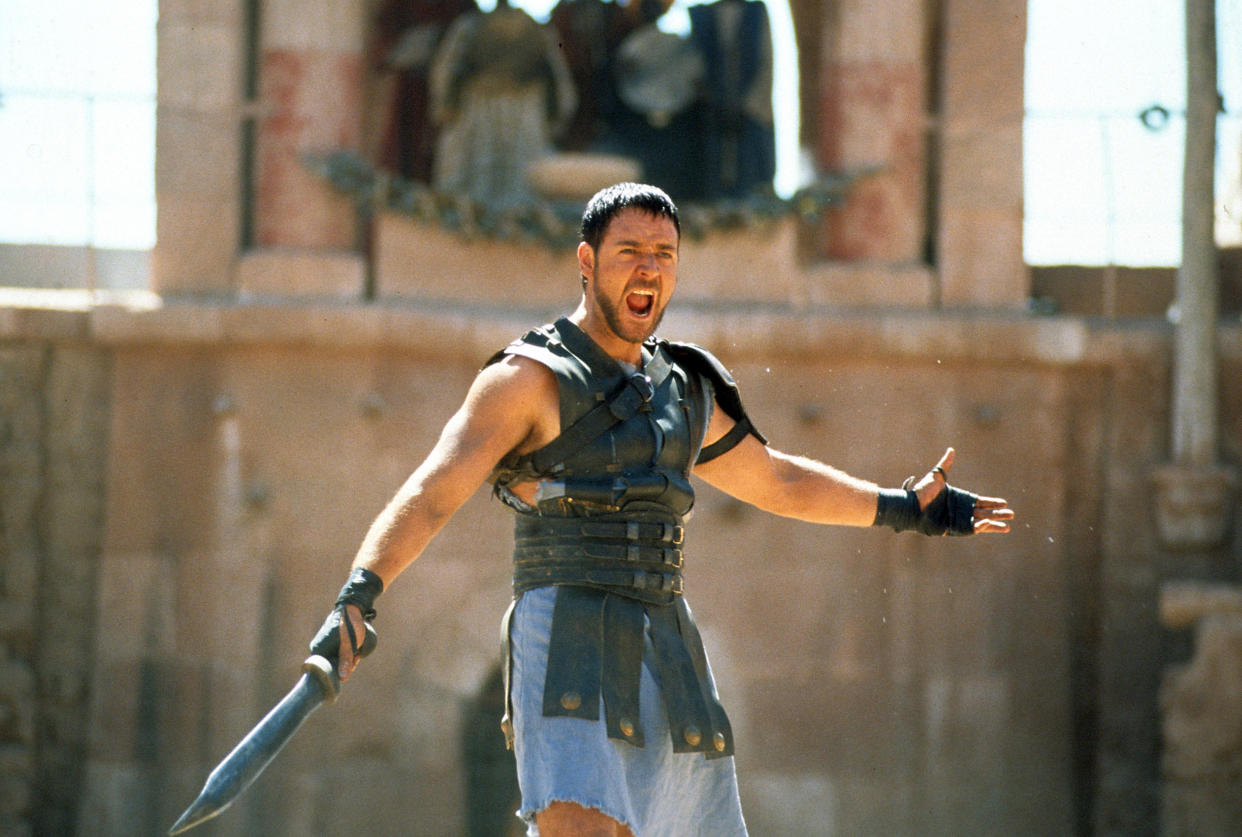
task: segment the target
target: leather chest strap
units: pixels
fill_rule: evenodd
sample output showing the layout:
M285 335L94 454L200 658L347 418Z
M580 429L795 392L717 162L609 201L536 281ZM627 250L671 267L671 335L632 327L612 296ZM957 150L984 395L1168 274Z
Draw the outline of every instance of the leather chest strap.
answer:
M518 467L524 462L529 463L532 472L539 475L552 473L560 465L595 439L616 425L631 418L643 409L668 377L672 368L662 352L656 352L642 371L633 373L625 378L620 386L608 397L597 404L567 428L556 438L543 447L520 458Z

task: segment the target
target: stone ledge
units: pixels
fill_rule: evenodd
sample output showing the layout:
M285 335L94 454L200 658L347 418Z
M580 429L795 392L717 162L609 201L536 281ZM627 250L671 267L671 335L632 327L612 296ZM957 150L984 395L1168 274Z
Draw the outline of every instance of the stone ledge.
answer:
M155 344L188 346L205 345L318 346L345 349L394 348L430 356L486 356L533 324L551 320L567 308L391 300L372 303L307 300L230 301L223 299L164 298L147 292L95 292L0 288L0 340L88 340L104 346ZM1173 329L1161 319L1121 325L1082 317L1025 315L1011 312L854 309L684 302L670 309L661 334L702 344L730 360L812 354L924 359L929 361L1103 366L1137 360L1154 362L1167 357ZM1224 360L1242 359L1242 322L1221 325L1217 342Z
M877 263L808 265L798 262L799 221L791 215L742 228L713 230L700 237L684 235L681 242L677 297L680 303L713 304L723 298L734 304L755 303L798 307L820 306L930 309L933 302L935 278L931 268ZM573 248L553 248L545 244L508 242L478 237L473 238L387 211L378 215L374 235L376 288L379 299L440 301L474 304L509 299L563 300L566 306L576 303L578 266Z
M1192 627L1202 619L1214 616L1229 616L1242 619L1242 586L1230 584L1193 581L1166 582L1160 589L1159 602L1159 614L1161 623L1168 628L1181 629Z
M64 290L13 288L0 288L0 339L19 340L71 340L88 338L90 333L89 324L93 302L91 292L86 290Z
M254 250L241 255L237 267L237 286L242 299L261 299L271 297L316 298L344 301L357 300L363 298L366 276L366 264L362 255L347 251L277 247Z

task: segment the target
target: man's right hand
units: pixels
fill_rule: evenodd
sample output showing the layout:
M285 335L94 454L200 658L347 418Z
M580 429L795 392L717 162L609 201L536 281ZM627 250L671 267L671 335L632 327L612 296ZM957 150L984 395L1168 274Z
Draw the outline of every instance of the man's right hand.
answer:
M331 611L310 644L310 651L332 662L336 667L339 678L343 683L350 677L361 659L372 651L377 643L377 635L374 628L363 617L361 611L356 605L345 603Z
M377 636L373 627L365 621L358 607L348 604L343 607L344 617L340 621L338 631L339 651L338 674L342 682L347 681L363 657L375 648ZM360 642L356 652L354 649L354 642ZM351 642L351 631L354 638Z

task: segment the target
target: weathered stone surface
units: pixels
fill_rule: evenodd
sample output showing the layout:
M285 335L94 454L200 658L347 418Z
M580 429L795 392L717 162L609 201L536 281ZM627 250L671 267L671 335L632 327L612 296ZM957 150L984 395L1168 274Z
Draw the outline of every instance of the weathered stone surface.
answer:
M107 446L108 367L105 356L88 348L36 343L0 349L0 539L4 559L0 573L0 791L0 825L6 834L38 828L40 833L72 833L76 806L81 793L86 737L84 712L92 663L95 602L94 580L102 524L103 456Z
M262 246L325 247L343 249L355 246L357 237L353 201L338 194L305 167L303 154L356 148L361 128L362 62L357 52L268 47L262 55L261 96L267 113L260 122L255 177L255 239Z
M1198 620L1195 635L1195 655L1188 664L1167 673L1160 695L1163 718L1163 833L1175 837L1182 835L1230 835L1242 832L1242 800L1237 791L1242 775L1242 709L1237 698L1242 692L1242 616L1230 609L1205 614Z
M361 300L364 296L367 268L362 256L353 252L318 249L288 248L251 250L239 259L237 284L241 298L263 298L280 297Z
M226 296L233 292L232 281L233 268L240 239L238 225L232 221L239 207L237 196L227 196L159 193L157 197L159 208L157 219L157 241L153 254L153 290L163 295Z

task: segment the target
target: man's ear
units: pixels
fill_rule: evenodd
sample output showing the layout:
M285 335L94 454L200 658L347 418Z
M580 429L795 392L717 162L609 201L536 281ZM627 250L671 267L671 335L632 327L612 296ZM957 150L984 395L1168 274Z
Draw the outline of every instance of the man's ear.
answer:
M595 253L592 247L586 242L581 242L578 246L577 253L580 273L584 279L593 279L595 267Z

